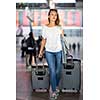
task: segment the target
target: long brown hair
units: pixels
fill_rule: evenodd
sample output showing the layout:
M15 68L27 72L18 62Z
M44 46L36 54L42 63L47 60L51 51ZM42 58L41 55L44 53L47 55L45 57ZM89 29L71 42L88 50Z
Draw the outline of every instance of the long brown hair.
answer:
M57 18L55 22L56 25L59 25L60 21L59 16L57 9L50 9L48 15L49 16L51 12L51 11L55 11L57 14ZM48 20L50 24L50 18L48 16Z

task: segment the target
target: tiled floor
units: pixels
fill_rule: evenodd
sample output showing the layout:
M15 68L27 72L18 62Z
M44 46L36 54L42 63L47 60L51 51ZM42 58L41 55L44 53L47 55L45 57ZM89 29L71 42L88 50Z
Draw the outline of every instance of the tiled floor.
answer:
M21 54L19 49L17 47L16 54L16 100L49 100L49 94L48 92L42 93L44 92L33 92L31 85L31 73L30 71L26 71L25 66L25 57L23 60L20 56ZM82 85L83 81L81 77L81 87L80 94L76 93L60 93L60 97L59 95L58 100L83 100L83 83ZM81 74L82 76L82 72L81 70Z

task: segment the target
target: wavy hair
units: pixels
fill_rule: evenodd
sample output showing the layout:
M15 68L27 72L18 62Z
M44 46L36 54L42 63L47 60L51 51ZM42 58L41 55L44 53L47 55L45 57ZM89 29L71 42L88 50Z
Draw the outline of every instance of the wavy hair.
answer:
M55 11L57 14L57 18L55 22L56 25L59 25L60 21L59 16L57 9L50 9L48 15L49 16L51 12L51 11ZM50 18L48 16L48 20L50 24Z

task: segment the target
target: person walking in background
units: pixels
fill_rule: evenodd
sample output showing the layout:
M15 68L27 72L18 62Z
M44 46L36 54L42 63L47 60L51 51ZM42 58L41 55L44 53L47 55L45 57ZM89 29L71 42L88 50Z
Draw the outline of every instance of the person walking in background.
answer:
M37 41L36 41L38 48L38 55L39 53L41 44L42 38L42 36L39 36Z
M74 53L76 49L76 44L74 42L72 46Z
M77 43L78 53L80 50L80 43L79 42Z
M26 41L25 37L24 37L21 42L21 50L22 50L21 55L22 59L25 55L25 54L27 47Z
M47 25L43 26L43 31L42 35L43 39L42 38L41 46L39 54L39 58L41 58L43 55L43 51L45 46L45 50L46 60L48 64L50 75L50 99L53 100L57 99L57 97L59 93L59 87L58 87L59 85L61 73L62 61L62 49L61 40L61 36L64 36L64 33L60 25L59 24L60 22L58 12L56 9L50 9L49 13L48 14L48 19L49 23Z
M32 32L30 32L29 35L28 39L26 41L27 45L26 56L26 64L27 68L31 68L32 64L33 66L35 62L35 54L36 56L35 52L36 54L35 45L36 44L35 41L34 36Z
M21 36L22 38L23 34L23 27L21 23L18 27L17 31L16 32L16 36Z

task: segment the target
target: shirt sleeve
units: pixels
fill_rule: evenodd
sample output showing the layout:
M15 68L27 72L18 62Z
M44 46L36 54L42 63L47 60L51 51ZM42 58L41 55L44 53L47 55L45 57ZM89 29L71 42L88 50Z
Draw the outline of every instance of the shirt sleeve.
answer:
M43 26L42 29L42 36L45 40L47 38L45 26Z

